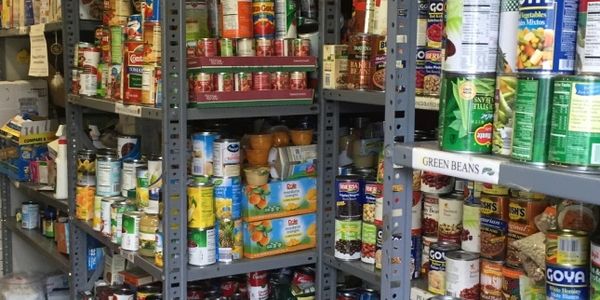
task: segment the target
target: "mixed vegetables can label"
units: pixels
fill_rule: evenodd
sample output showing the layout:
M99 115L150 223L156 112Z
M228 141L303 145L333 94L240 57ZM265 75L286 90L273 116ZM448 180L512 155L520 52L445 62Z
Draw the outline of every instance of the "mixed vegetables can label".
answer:
M496 61L497 53L500 0L446 0L445 22L445 26L444 30L446 34L444 41L445 61L443 65L443 71L460 72L476 72L483 73L496 71Z
M516 160L544 166L547 162L549 139L551 110L552 80L553 76L549 75L519 75L517 83L517 96L515 102L514 115L514 126L512 138L512 144L511 157Z
M517 77L514 75L499 75L497 78L495 100L492 153L499 155L507 156L511 155L512 134L514 126L513 112L517 93L516 89L517 85Z
M441 136L440 145L443 150L448 151L475 153L487 153L491 152L492 136L492 127L494 103L495 76L487 74L477 75L464 75L445 72L443 77L440 98L440 128Z
M577 24L577 0L566 0L562 1L550 0L520 0L519 15L517 62L518 71L572 73L574 70L576 36Z
M549 161L555 164L569 167L575 170L590 172L599 172L600 162L600 77L587 77L565 76L555 79L552 107L552 116L550 132Z
M498 63L496 72L500 73L509 74L516 71L516 60L517 56L516 52L517 38L516 34L519 23L519 0L500 0L500 8L499 27L500 29L498 35L498 54L497 61Z
M596 0L580 0L579 5L578 22L577 26L578 30L577 34L576 67L577 73L596 73L600 72L600 31L598 30L600 27L600 1Z

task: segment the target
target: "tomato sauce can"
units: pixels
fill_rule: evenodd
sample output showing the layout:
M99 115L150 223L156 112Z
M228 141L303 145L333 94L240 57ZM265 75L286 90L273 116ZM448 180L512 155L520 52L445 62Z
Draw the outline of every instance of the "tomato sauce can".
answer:
M363 220L362 224L361 235L361 251L360 258L363 263L374 265L375 263L375 256L376 248L377 230L376 225L372 223L368 223Z
M292 40L293 44L293 56L301 57L310 56L311 48L311 43L310 39L298 38Z
M213 144L213 168L214 172L213 175L219 177L225 177L240 176L240 141L236 139L217 139Z
M269 273L266 271L259 271L253 272L248 273L247 280L247 287L248 291L247 291L249 299L258 300L263 300L269 298L269 292L270 288L269 281Z
M451 194L449 195L439 196L438 203L439 208L438 231L438 237L439 241L445 241L452 242L457 244L461 244L463 209L463 195Z
M547 299L555 299L559 300L574 299L589 299L589 292L590 275L588 265L566 265L550 264L546 263L546 295Z
M127 41L125 44L125 64L124 62L125 72L123 75L123 102L126 104L140 104L142 91L143 63L143 55L144 47L142 41Z
M256 56L273 56L273 40L268 38L256 38Z
M502 269L502 292L505 299L521 299L520 284L520 277L526 275L522 270L505 266Z
M255 40L252 38L242 38L237 40L237 56L245 57L248 56L255 56L256 54L256 49Z
M422 229L423 202L423 197L422 192L413 190L412 197L413 202L412 203L411 213L412 217L411 222L411 231L413 235L421 235ZM364 205L363 208L364 211Z
M207 266L216 263L216 236L214 227L202 228L188 227L188 264L195 266Z
M480 269L480 284L481 288L480 299L483 300L503 300L502 288L503 278L502 270L503 270L503 261L496 261L492 260L482 259Z
M161 0L143 0L142 5L142 13L145 21L148 21L159 22L161 18L160 17L161 8L160 5Z
M453 251L459 250L460 248L457 244L448 242L437 242L430 245L429 256L429 260L430 266L428 274L428 291L435 294L444 295L446 291L446 284L445 280L446 276L446 254Z
M351 260L358 260L361 258L362 242L361 236L362 226L362 222L359 217L355 218L335 218L334 256L338 259L350 261Z
M480 253L480 246L481 242L480 237L481 232L480 225L480 211L481 207L479 204L471 203L463 203L463 217L462 221L463 227L462 234L461 249L467 251L474 253Z
M143 67L142 81L142 85L141 100L140 104L150 106L157 106L157 101L159 90L158 84L162 74L160 67L155 64L145 64Z
M513 74L516 70L516 64L517 52L515 45L517 45L518 41L516 33L519 25L519 0L500 0L500 7L499 28L501 28L498 33L498 64L497 69L498 75Z
M438 237L438 232L439 210L439 199L438 195L432 194L424 193L423 202L423 221L422 230L424 236L433 237Z
M226 57L235 56L236 52L236 41L235 39L223 38L218 39L219 56L224 57Z
M277 38L273 40L274 46L274 55L277 56L293 56L294 53L293 48L293 39L289 38Z
M479 300L480 294L480 264L479 255L477 254L461 250L446 253L446 278L445 294L451 296L467 300Z
M587 232L567 229L563 229L561 230L554 230L547 232L545 244L546 246L546 263L564 266L575 265L588 265L590 256L589 251L590 244L588 234Z
M290 89L293 90L303 90L307 89L307 74L308 73L304 72L294 71L296 72L291 72L290 79Z
M215 215L217 219L231 219L236 220L240 218L241 214L242 183L241 177L238 176L234 177L212 177L211 181L214 186Z
M275 34L275 2L272 0L252 0L253 12L253 18L254 38L273 38Z
M354 175L349 175L347 176L337 176L335 180L336 217L345 218L361 218L363 214L363 208L362 206L365 201L365 182L361 177Z
M148 64L152 63L156 63L160 62L161 56L161 28L160 23L156 22L145 22L144 25L143 42L144 40L144 63Z
M132 41L138 41L142 40L143 36L143 25L142 16L139 14L133 14L128 17L128 21L126 26L125 29L127 40Z
M199 72L197 73L192 73L189 78L189 85L190 91L193 95L205 92L209 92L215 90L214 85L214 74L208 73Z
M272 85L271 82L271 74L268 72L254 72L253 71L252 76L253 89L258 91L271 90Z
M188 192L188 226L195 228L211 228L215 226L214 199L214 185L210 183L203 183L191 182L188 186L187 190Z
M234 91L234 85L233 74L231 73L226 73L220 72L222 73L218 73L214 76L215 80L215 84L214 85L216 89L216 91L223 92L230 92Z
M253 11L252 0L222 0L220 7L220 16L219 20L222 30L222 37L229 38L249 38L253 37L254 26L253 25Z
M445 175L427 171L422 171L420 178L421 184L421 191L425 193L436 194L443 194L451 192L454 187L455 178Z
M290 88L290 73L288 72L275 72L271 73L272 78L271 81L273 86L272 90L289 90Z
M350 37L348 52L348 89L363 90L368 89L370 85L371 75L370 62L372 54L372 35L366 34L357 34Z
M142 214L141 212L132 211L124 213L122 219L122 227L123 233L121 247L123 250L130 251L137 251L139 248L139 225Z
M421 269L420 273L423 275L427 275L429 271L429 265L430 267L429 258L429 253L431 244L438 242L438 241L437 237L432 237L422 236L422 252L421 265Z
M235 91L249 91L253 89L252 73L243 72L239 72L234 74L234 85Z
M199 40L198 39L196 50L196 55L200 57L214 57L218 55L218 40L214 38L203 38Z

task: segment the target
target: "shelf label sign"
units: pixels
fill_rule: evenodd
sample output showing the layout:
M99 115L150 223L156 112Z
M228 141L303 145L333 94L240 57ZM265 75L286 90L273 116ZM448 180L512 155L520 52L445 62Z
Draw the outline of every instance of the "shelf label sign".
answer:
M413 147L412 164L413 168L416 169L434 172L459 178L490 183L497 184L499 180L499 174L501 161L466 154L452 153L424 148Z
M29 71L29 76L40 77L46 77L49 75L47 43L44 33L45 31L45 24L39 24L37 25L32 25L30 28L30 44L31 52L30 50Z
M121 103L115 103L115 113L137 117L141 117L142 113L142 109L140 106L134 105L125 105Z

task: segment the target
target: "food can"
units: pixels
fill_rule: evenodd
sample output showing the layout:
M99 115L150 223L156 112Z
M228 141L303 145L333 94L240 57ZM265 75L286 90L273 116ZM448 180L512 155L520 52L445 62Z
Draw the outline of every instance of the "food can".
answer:
M95 231L101 231L103 226L102 217L102 201L103 197L101 196L94 195L93 197L92 224L92 229Z
M210 92L215 90L214 83L214 74L210 73L199 72L193 73L189 76L189 89L192 94L199 94L205 92Z
M462 221L463 227L462 234L461 249L467 251L474 253L480 253L480 232L480 205L471 203L463 203L463 217Z
M461 243L462 232L463 204L463 195L451 194L449 195L439 196L438 201L439 212L438 227L438 239L443 242L446 241L455 243L460 245Z
M577 33L577 9L578 1L572 0L554 2L554 1L541 2L534 0L519 1L519 24L517 34L517 71L524 72L573 73L575 65L575 53Z
M76 46L75 46L73 59L73 67L79 68L82 69L83 67L83 63L85 59L83 55L83 49L86 48L91 48L95 46L91 43L85 42L80 42L82 41L78 42Z
M464 189L463 194L465 198L465 201L471 203L479 203L481 195L482 186L482 182L468 181L467 184Z
M214 38L203 38L199 40L198 40L196 48L196 55L200 57L214 57L218 55L218 39Z
M438 195L434 194L424 193L423 200L423 221L422 228L423 236L432 237L438 237L439 206L439 199Z
M120 100L122 93L122 79L121 77L122 65L112 64L109 69L109 76L106 94L106 99L110 99L113 101Z
M77 69L73 69L72 72L71 91L72 94L74 95L78 95L80 94L81 84L81 78L80 80L81 71Z
M136 290L136 300L155 300L154 296L162 296L162 283L160 282L154 282L156 283L152 283L139 286Z
M371 78L370 61L372 54L372 40L373 36L368 34L357 34L350 37L348 51L348 88L356 90L365 90L369 88Z
M427 171L422 171L420 178L421 185L420 190L425 193L440 194L444 194L449 193L454 189L455 178L445 175Z
M222 0L219 11L220 13L219 23L222 30L222 37L229 38L252 38L254 29L252 12L253 13L252 0Z
M151 155L148 159L148 167L149 187L161 187L162 185L162 157L158 155Z
M108 155L104 156L98 155L96 161L96 194L102 196L118 196L121 192L120 182L121 178L121 163L116 154L116 153L111 151Z
M94 150L85 149L77 151L77 186L96 186L96 155Z
M293 90L303 90L307 89L307 74L306 72L302 72L294 71L296 72L291 72L290 77L290 89Z
M143 39L144 43L144 49L143 62L146 64L159 63L161 59L162 48L161 33L161 24L155 21L150 22L145 22L144 25Z
M431 245L432 244L438 242L438 241L437 237L432 237L422 236L422 252L421 265L421 269L420 273L423 275L427 275L428 274L430 265L429 260L429 253Z
M442 43L444 20L444 0L428 0L427 22L426 35L426 43L427 47L435 49L442 49Z
M141 217L142 213L140 212L133 211L129 212L123 213L122 222L122 238L121 249L128 251L137 251L139 248L139 224Z
M297 16L298 8L297 1L291 0L275 0L275 34L276 38L295 38L297 34Z
M225 38L220 38L218 41L219 56L222 57L228 57L235 56L236 50L236 41L235 39Z
M423 95L437 97L439 97L440 93L442 72L442 51L438 49L427 49L425 53L424 71L423 82Z
M506 255L508 224L508 198L501 196L492 196L482 194L481 199L481 208L480 212L481 216L480 221L480 227L481 233L480 237L481 241L481 247L480 252L482 257L485 258L495 260L504 260Z
M194 175L213 176L213 144L215 140L220 138L220 134L216 132L202 132L198 133L192 134L191 138L192 142L192 161L191 174Z
M362 221L358 218L335 218L335 225L334 256L339 259L344 260L359 260L361 257L362 240L361 236L362 226Z
M108 65L105 63L99 63L98 67L97 82L96 95L105 98L107 94L107 89L109 82L110 78L109 77L109 73L110 71Z
M274 48L274 56L292 56L294 55L293 46L293 39L289 38L277 38L273 40ZM290 1L288 0L281 0L284 1Z
M514 128L514 123L513 112L515 108L516 97L517 79L516 75L498 75L496 84L494 118L492 153L504 156L511 156L512 133ZM501 0L510 2L512 1L516 2L516 0Z
M371 264L371 265L375 264L376 241L377 237L377 230L376 225L372 223L367 223L364 219L362 223L361 236L361 245L360 258L363 263Z
M503 276L502 272L503 266L503 262L484 259L481 259L480 274L480 283L481 289L480 296L481 300L504 300L502 293L502 288Z
M594 107L600 102L600 77L590 76L559 76L554 79L553 84L552 115L550 129L550 145L548 151L548 159L554 166L574 171L590 173L600 173L600 157L598 153L600 142L600 133L593 128L593 120L597 120L600 115Z
M119 196L111 196L113 197L108 197L102 198L101 203L101 217L102 223L101 232L106 236L110 236L111 234L111 205L116 201L122 201L125 199Z
M252 75L252 73L243 72L239 72L234 74L234 90L237 92L244 92L252 90L253 86Z
M126 197L129 190L135 189L137 184L137 168L147 167L147 164L145 160L141 159L128 158L123 160L123 164L121 180L121 196Z
M424 88L425 66L425 61L426 47L424 46L418 46L416 52L416 76L415 91L416 95L423 95Z
M153 187L149 188L149 196L148 205L145 207L143 207L143 211L148 214L159 214L160 208L160 204L162 201L161 188L156 187Z
M227 177L240 176L240 142L236 139L216 139L213 144L213 167L214 171L213 175L219 177Z
M110 26L109 31L110 29L110 55L112 64L123 64L123 53L124 33L125 31L124 26Z
M504 196L498 196L483 194L482 193L480 197L481 209L481 213L482 217L494 218L499 220L508 221L509 217L509 211L508 207L509 203L509 198Z
M136 187L135 191L136 201L136 206L141 207L139 208L144 208L149 206L150 192L150 179L148 169L147 167L140 167L136 169Z
M39 222L40 218L39 211L39 204L35 203L32 201L22 202L21 209L21 214L22 218L21 223L21 227L24 229L34 229L39 227Z
M387 41L381 36L377 36L373 41L373 46L372 51L373 55L371 57L370 64L371 76L369 89L376 91L385 91L385 74L386 58Z
M252 0L253 11L252 15L253 19L254 37L257 38L273 38L275 35L275 2L272 0Z
M141 140L140 136L134 135L120 135L117 139L117 157L123 160L131 158L134 159L139 159L141 156Z
M94 216L94 199L96 192L96 186L76 186L76 206L75 215L77 219L87 221L92 220Z
M310 56L311 52L311 44L310 39L301 38L297 38L292 40L293 48L293 56L299 57L303 57Z
M439 130L441 134L440 146L442 150L448 151L470 153L491 153L495 84L495 74L487 74L472 75L444 72L442 79L440 98Z
M574 299L589 299L589 289L590 277L588 265L577 266L571 265L564 265L550 264L546 263L546 295L547 299L555 299L559 300Z
M480 264L479 255L477 254L461 250L460 250L447 253L445 259L446 259L445 294L450 296L459 297L466 300L479 300L480 292Z
M95 35L96 35L96 45L98 45L100 50L100 61L106 63L111 63L111 51L110 36L111 38L110 27L102 25L97 27Z
M255 56L256 54L255 40L252 38L242 38L237 40L237 56L245 57L250 56Z
M363 204L365 201L365 182L361 177L354 175L347 176L337 176L335 180L336 217L345 218L361 218L363 214Z
M111 204L110 220L111 242L120 245L122 242L122 228L123 214L126 212L133 211L133 208L124 201L116 201Z
M98 75L96 73L92 73L88 71L82 71L79 76L79 81L80 87L79 94L87 96L96 96L97 92L97 84L98 86L97 79Z
M162 74L161 68L155 64L147 64L143 66L142 82L141 95L141 100L140 104L149 106L154 107L160 107L160 82Z
M134 300L136 292L132 289L124 286L117 286L119 287L113 289L112 299L117 300Z
M412 217L411 222L411 231L413 235L421 235L422 231L422 226L423 204L423 196L421 192L413 190L412 195L412 204L411 213ZM363 209L364 211L364 206Z
M590 244L588 234L587 232L567 229L562 229L560 230L552 230L547 232L545 244L546 248L546 263L563 266L574 265L588 265L590 256L589 251Z
M161 20L160 13L161 9L159 0L143 0L141 6L142 4L142 14L143 16L145 21L151 21L158 22Z
M269 281L269 273L266 271L259 271L253 272L248 273L247 280L247 292L249 299L256 300L264 300L269 298L269 292L270 288Z
M259 91L270 90L272 86L271 81L271 74L268 72L254 72L253 71L252 76L253 89Z
M228 73L220 72L222 73L218 73L214 76L215 82L214 87L215 85L215 90L221 92L230 92L234 91L234 82L233 75L232 73Z
M502 269L502 292L505 299L521 299L520 284L520 277L526 275L522 270L505 266Z
M538 232L535 222L535 217L542 213L548 205L544 199L542 194L540 198L521 198L513 196L509 201L509 217L507 241L506 265L514 267L521 267L521 262L518 254L518 250L512 246L512 242L522 239Z
M271 77L272 87L273 90L289 90L290 88L290 73L288 72L278 72L280 71L271 73Z
M273 44L273 40L269 38L256 38L256 56L273 56L274 49Z
M217 256L218 254L217 260L222 263L229 263L235 260L242 258L243 253L242 220L220 219L217 221L216 232L216 236L218 241Z
M188 186L187 190L188 192L188 226L195 228L205 228L214 227L215 223L214 202L214 185L211 183L203 183L191 182Z
M383 251L382 251L384 239L383 238L383 230L382 225L377 225L376 237L375 254L375 268L381 270L382 268L382 259Z
M512 137L512 148L511 157L515 160L528 163L539 166L545 166L547 162L550 134L553 86L552 81L554 76L550 75L533 75L519 74L517 82L517 94L513 116L514 116L514 125Z
M596 16L598 12L598 0L580 0L579 5L577 21L577 36L576 61L576 70L577 74L581 74L600 73L600 44L599 44L595 34L596 29L600 24Z
M127 40L133 41L133 40L137 41L141 41L143 38L143 23L142 19L143 19L141 14L133 14L128 17L128 21L126 26L125 28L126 32Z
M441 295L445 294L446 288L445 278L446 276L446 254L453 251L459 250L460 248L457 244L448 242L437 242L430 245L429 255L429 259L430 267L428 274L428 291L432 293Z
M144 46L142 41L125 41L124 58L124 73L122 77L123 79L123 104L139 104L141 100L142 79L143 73L143 64Z
M127 20L127 16L131 15L132 11L131 10L131 2L126 0L104 0L104 6L103 23L111 25L124 25Z
M498 33L498 55L497 59L498 63L496 71L499 77L516 72L517 47L514 46L518 43L517 35L515 34L518 30L519 22L519 0L500 0L500 7L499 28L501 28Z
M97 74L98 72L98 66L100 62L100 48L93 46L88 47L80 48L78 52L80 56L78 59L81 61L77 64L84 70L84 73L88 73Z
M410 262L409 273L412 279L416 279L420 278L421 274L422 258L422 237L419 235L414 235L414 233L411 237L411 243Z
M211 181L214 186L214 195L215 215L217 219L231 219L236 220L240 218L241 214L242 182L241 177L212 177Z
M214 227L197 228L193 227L188 227L188 264L195 266L207 266L216 263L216 239Z
M591 242L590 251L590 281L591 291L590 299L597 299L598 296L600 296L600 241L596 239Z

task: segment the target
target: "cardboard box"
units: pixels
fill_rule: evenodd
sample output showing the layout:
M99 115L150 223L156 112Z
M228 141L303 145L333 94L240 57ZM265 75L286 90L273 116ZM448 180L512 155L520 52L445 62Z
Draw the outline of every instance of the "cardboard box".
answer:
M291 146L275 148L271 149L270 157L274 157L273 161L274 165L272 169L271 176L281 180L311 176L316 176L317 144L311 144L313 145L295 146Z
M105 257L105 261L103 275L104 280L110 285L117 285L123 283L123 276L119 273L125 270L125 259L121 255L115 254L111 256L106 253Z
M123 278L123 283L127 284L131 286L136 287L147 284L152 283L154 280L152 276L141 269L137 268L132 268L134 269L118 272Z
M346 88L348 67L348 54L347 45L323 45L323 89L342 89Z
M0 102L2 105L0 108L0 124L6 123L9 119L18 114L26 112L36 112L37 116L48 117L48 88L46 80L18 80L16 81L0 81Z
M280 181L274 181L262 186L251 186L245 185L242 194L242 214L243 220L252 222L261 220L285 217L315 212L317 205L317 195L316 178L312 177L307 177L299 179Z
M307 214L297 216L254 222L243 222L244 250L244 256L247 258L258 258L270 256L302 250L316 247L316 237L317 231L316 218L316 214Z

